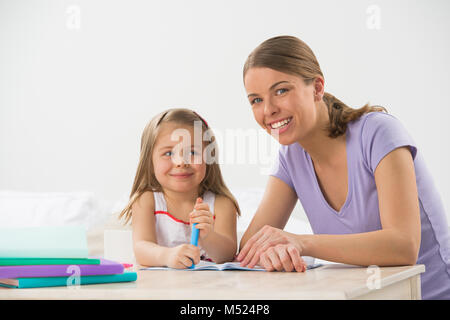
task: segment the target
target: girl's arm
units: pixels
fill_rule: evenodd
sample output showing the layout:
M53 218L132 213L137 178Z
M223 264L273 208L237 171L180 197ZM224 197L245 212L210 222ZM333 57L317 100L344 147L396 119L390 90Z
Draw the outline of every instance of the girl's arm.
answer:
M411 265L416 263L420 247L421 235L420 212L414 166L409 148L403 147L393 151L381 160L375 171L375 180L378 194L380 217L382 230L358 234L340 235L298 235L302 248L302 254L316 257L325 260L365 266L372 265L386 266L393 265Z
M193 262L198 263L200 259L198 248L188 244L172 248L164 247L157 244L155 227L154 202L153 193L148 191L141 195L132 206L132 224L133 244L135 256L138 263L145 266L167 266L175 268L185 268L190 266Z
M406 148L400 148L393 151L381 160L375 171L375 180L377 187L382 230L364 233L341 235L297 235L285 232L281 230L269 227L262 228L249 242L238 257L243 264L251 267L258 263L261 254L269 248L286 245L294 246L300 255L311 256L321 259L342 263L366 266L371 265L385 266L398 265L410 265L416 263L420 246L421 235L420 218L420 213L414 167L410 151ZM276 261L279 265L273 266L275 270L280 270L280 261Z
M240 251L244 247L248 240L263 227L266 225L276 228L283 229L285 226L294 208L298 198L294 190L282 180L273 176L269 176L266 188L261 202L250 224L244 234L240 242Z
M236 222L237 211L232 201L228 198L224 196L216 196L214 207L215 216L214 227L212 231L208 233L206 237L199 239L199 243L213 261L217 263L221 263L233 260L236 253L237 247Z

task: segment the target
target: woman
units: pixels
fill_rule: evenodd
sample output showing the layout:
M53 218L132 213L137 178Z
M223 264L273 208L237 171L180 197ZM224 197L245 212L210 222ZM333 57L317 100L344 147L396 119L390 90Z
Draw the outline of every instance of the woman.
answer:
M305 43L295 37L283 36L266 40L250 54L244 66L244 83L255 119L261 127L276 138L281 145L277 164L269 178L264 197L240 243L241 250L237 258L245 267L260 264L268 270L303 271L305 266L301 256L310 256L330 261L363 266L375 265L386 266L425 264L426 271L421 276L423 299L450 299L450 237L443 205L422 157L414 142L398 120L385 112L384 108L366 105L359 109L352 109L324 90L324 78L314 54ZM298 199L300 200L313 230L314 235L299 235L282 231Z

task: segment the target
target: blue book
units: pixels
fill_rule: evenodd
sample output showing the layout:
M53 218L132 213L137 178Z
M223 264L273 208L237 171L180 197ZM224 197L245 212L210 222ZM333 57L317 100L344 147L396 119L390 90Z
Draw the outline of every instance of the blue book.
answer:
M73 276L67 277L49 277L27 278L5 279L0 279L0 287L15 288L31 288L44 287L67 286L84 285L106 283L128 282L137 281L137 273L127 271L121 274L103 275L81 276L77 277Z

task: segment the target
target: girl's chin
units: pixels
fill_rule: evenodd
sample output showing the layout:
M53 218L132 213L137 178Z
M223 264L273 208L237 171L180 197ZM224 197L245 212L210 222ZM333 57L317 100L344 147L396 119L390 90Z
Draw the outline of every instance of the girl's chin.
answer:
M180 193L190 193L192 190L192 185L188 186L178 186L180 185L174 186L172 185L165 188L171 191L171 192Z
M188 192L192 191L193 185L197 185L201 183L199 181L198 183L191 181L178 181L174 183L171 183L169 187L169 188L174 191L179 192Z

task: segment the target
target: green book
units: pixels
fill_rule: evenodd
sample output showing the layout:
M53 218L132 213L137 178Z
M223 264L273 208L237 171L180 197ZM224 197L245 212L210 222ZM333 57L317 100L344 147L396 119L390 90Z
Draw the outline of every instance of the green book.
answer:
M35 265L100 265L100 259L90 258L87 259L83 258L76 259L72 258L0 258L0 266L12 266Z
M73 276L67 277L45 277L27 278L5 279L0 279L0 287L13 288L29 288L46 287L65 286L84 285L106 283L129 282L137 280L137 272L129 272L127 271L121 274L103 275L81 276L77 278Z
M85 227L73 226L55 226L53 227L37 227L15 228L0 228L0 258L88 258L88 252L86 232Z

